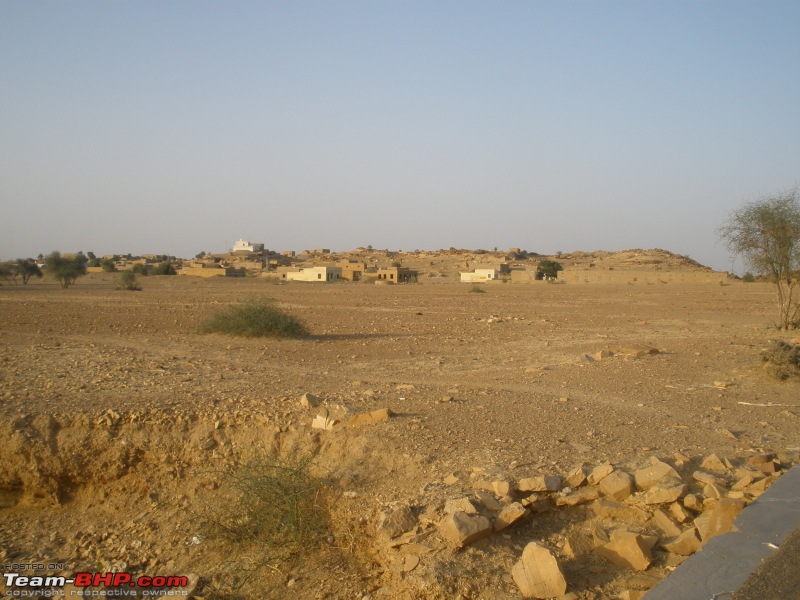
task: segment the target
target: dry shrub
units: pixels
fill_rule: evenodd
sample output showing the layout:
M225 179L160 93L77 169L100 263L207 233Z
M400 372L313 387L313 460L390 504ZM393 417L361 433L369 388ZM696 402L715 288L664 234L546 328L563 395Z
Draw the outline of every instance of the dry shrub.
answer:
M800 345L791 344L781 340L772 340L769 347L761 353L762 359L765 369L774 377L782 381L795 377L800 377Z

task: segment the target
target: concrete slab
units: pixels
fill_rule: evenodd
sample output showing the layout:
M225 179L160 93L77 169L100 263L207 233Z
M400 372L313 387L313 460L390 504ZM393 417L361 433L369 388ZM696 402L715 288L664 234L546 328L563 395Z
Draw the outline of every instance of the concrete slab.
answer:
M693 555L663 581L644 596L645 600L727 600L765 560L775 554L775 546L779 547L792 532L800 527L800 467L795 467L776 481L766 492L743 511L734 522L736 530L708 541L699 552ZM793 576L800 578L800 571Z

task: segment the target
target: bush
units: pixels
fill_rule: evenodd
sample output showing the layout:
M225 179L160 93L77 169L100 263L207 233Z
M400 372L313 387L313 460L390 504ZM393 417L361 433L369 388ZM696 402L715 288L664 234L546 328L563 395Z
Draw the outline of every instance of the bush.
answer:
M779 340L772 340L769 348L761 353L762 360L767 371L776 378L782 381L786 380L792 377L800 377L800 345L795 345Z
M318 541L329 529L328 513L322 502L323 483L309 472L313 457L309 455L293 455L283 458L272 455L266 455L255 459L236 470L225 473L222 491L224 500L223 507L213 514L207 516L206 521L212 535L237 544L250 542L261 547L290 553L297 550L308 551L308 546Z
M131 291L135 291L142 290L138 283L136 273L132 270L125 270L121 272L120 279L120 289Z
M164 261L155 266L152 270L152 275L176 275L177 273L176 269L170 261Z
M742 280L744 282L751 283L755 281L755 278L753 274L749 272L747 272L743 275Z
M247 337L266 337L285 338L306 336L308 332L304 324L298 319L282 311L270 301L260 300L252 300L242 305L229 307L215 313L211 318L201 325L200 333L221 333L231 335Z
M473 285L468 291L468 293L486 293L486 290L476 285Z

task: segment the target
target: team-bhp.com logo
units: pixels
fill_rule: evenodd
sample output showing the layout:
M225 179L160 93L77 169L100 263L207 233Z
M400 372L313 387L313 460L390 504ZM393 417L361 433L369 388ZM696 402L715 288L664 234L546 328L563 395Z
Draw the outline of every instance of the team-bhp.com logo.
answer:
M30 576L17 573L3 573L6 590L4 596L15 597L60 597L64 596L101 597L148 597L185 596L189 593L184 589L188 584L188 576L135 576L126 572L96 573L86 572L78 572L72 577L50 575L42 576ZM63 590L67 585L74 586L68 590Z

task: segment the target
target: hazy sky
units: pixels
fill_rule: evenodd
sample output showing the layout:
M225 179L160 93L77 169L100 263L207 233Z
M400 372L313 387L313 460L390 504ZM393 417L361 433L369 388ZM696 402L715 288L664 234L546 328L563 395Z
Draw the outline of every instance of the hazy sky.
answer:
M732 263L715 230L732 210L746 202L800 183L800 3L796 1L427 1L86 1L0 0L0 259L51 252L166 253L190 257L202 250L220 252L241 236L276 250L327 247L338 251L367 245L394 250L515 247L543 253L661 247L727 271Z

